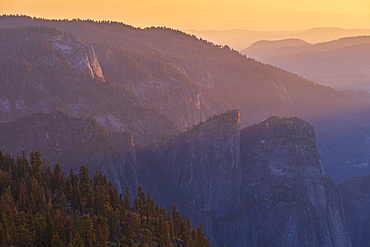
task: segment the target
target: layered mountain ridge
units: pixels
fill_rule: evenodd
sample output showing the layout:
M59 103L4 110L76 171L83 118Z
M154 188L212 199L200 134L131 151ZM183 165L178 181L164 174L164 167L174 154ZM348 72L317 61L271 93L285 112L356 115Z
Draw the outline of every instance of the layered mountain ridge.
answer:
M181 211L191 216L195 223L204 222L207 235L219 246L266 246L296 245L305 246L351 246L351 242L345 226L341 197L330 178L325 177L317 148L314 130L307 122L294 118L285 118L273 117L257 125L240 130L240 111L234 110L213 117L172 139L146 147L137 153L130 133L109 133L92 118L77 118L61 112L46 114L38 114L10 123L0 124L1 148L13 153L38 147L52 163L60 162L70 168L74 168L82 163L86 164L93 173L95 169L101 169L118 187L120 191L126 186L133 188L140 184L151 191L152 197L168 208L176 201Z
M287 70L324 85L327 85L337 89L343 90L370 91L368 84L370 79L368 67L369 65L368 57L370 48L370 36L359 36L355 37L348 37L316 44L305 44L303 42L293 42L290 40L268 41L261 41L257 42L241 52L260 61L274 65Z
M367 150L369 143L366 138L369 134L368 125L369 119L370 97L366 93L340 92L324 87L282 70L247 58L227 47L222 47L175 30L160 28L137 29L120 23L73 20L46 20L26 17L2 16L0 20L0 28L26 27L23 32L31 26L47 26L66 32L92 46L106 81L104 88L84 89L80 94L92 99L106 99L94 105L76 100L76 93L71 92L69 84L64 85L66 89L58 87L57 94L50 101L50 91L46 89L45 95L34 97L44 101L38 103L42 111L49 112L62 109L74 115L84 114L92 116L108 129L126 130L134 134L137 145L142 146L168 138L178 133L176 126L183 131L215 114L236 108L241 110L241 128L260 122L273 115L291 117L296 116L312 123L316 130L321 154L328 173L337 184L356 175L366 175L370 167L360 169L356 166L367 162L369 155L365 152L359 154L352 151L349 145L343 144L344 151L337 144L336 137L345 132L350 140L355 140L360 150ZM18 110L13 115L12 104L14 109L25 109L26 97L17 96L16 100L9 99L17 92L4 88L5 95L0 96L0 105L9 110L3 114L11 114L12 118L6 117L1 120L9 121L26 115ZM59 92L68 92L74 96L66 106L49 109L46 105L60 105L64 100L55 103L55 99L62 98ZM102 94L106 90L113 90L131 99L127 103L117 99L118 95ZM63 34L54 30L48 42ZM7 66L2 66L10 76L14 76ZM143 129L157 128L155 131L143 133ZM4 48L9 50L10 42L3 42ZM121 106L119 111L112 109L112 105ZM38 63L27 58L28 64ZM73 81L69 77L60 80ZM36 71L30 71L33 76L37 75ZM44 88L44 84L34 87ZM56 61L50 57L47 61ZM149 119L156 119L156 124ZM18 87L26 87L20 83ZM18 83L24 79L18 78ZM132 107L138 107L135 111ZM30 66L25 63L24 67ZM146 126L150 128L140 128Z
M174 30L163 28L136 29L119 23L84 21L53 21L20 17L2 17L0 19L0 27L37 26L17 29L0 29L1 72L0 120L8 122L0 124L1 148L14 154L39 148L52 163L61 162L69 169L85 163L92 169L102 169L121 191L127 186L135 189L139 183L150 190L157 202L171 209L174 201L179 202L182 212L191 216L196 224L204 222L207 235L220 246L274 246L291 245L314 246L351 246L341 197L331 179L325 176L323 165L338 182L352 175L347 171L360 170L351 164L364 163L369 154L365 151L356 156L350 147L355 140L359 151L368 148L369 95L350 92L340 92L321 86L279 69L247 58L227 47L221 47ZM320 158L313 127L303 120L310 120L317 131L323 162ZM75 38L60 31L38 26L42 24L71 33ZM305 119L269 117L273 115L297 116ZM263 123L240 129L268 118ZM342 138L352 142L338 142ZM367 173L366 166L359 173Z

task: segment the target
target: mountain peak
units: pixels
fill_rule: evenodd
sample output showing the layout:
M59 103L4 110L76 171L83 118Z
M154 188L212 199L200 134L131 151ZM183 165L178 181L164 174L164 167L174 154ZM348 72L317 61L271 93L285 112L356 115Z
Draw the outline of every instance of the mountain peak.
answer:
M323 176L324 172L317 146L314 128L307 122L296 117L288 118L274 116L276 117L271 117L259 124L246 128L241 131L241 138L242 146L246 146L246 150L253 150L263 160L267 161L268 166L280 166L278 170L283 167L286 172L293 174L297 172L302 172L302 169L312 170L319 177ZM276 159L274 163L270 160Z
M235 130L240 130L240 111L237 109L233 109L235 110L230 110L224 113L218 114L215 115L210 117L204 122L202 122L193 128L186 132L184 133L186 134L190 134L195 132L198 133L205 133L216 135L223 135L226 131Z
M292 117L288 118L284 117L274 116L267 119L259 124L257 125L259 126L266 129L266 130L271 131L271 135L273 133L280 136L290 134L291 136L296 135L302 135L307 137L315 141L315 132L313 126L309 123L303 120L296 117Z

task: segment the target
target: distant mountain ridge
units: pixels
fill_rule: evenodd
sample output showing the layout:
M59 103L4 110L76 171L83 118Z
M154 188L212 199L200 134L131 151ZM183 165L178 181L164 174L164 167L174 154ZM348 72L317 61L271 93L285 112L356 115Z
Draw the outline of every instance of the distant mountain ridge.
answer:
M293 49L294 48L298 48L311 46L312 45L303 40L299 39L285 39L283 40L279 40L271 41L265 40L257 41L247 48L241 51L241 53L258 60L262 60L265 56L269 57L276 52L278 52L282 49L287 48Z
M337 39L344 37L347 37L363 35L370 35L370 29L348 29L332 27L324 27L320 28L314 28L306 30L288 31L257 31L237 29L235 30L227 30L223 31L219 30L184 30L185 32L197 35L197 36L211 41L217 44L230 46L237 50L241 51L247 47L260 40L272 40L295 39L301 39L309 43L319 43Z
M370 91L370 71L368 68L370 64L368 57L370 50L370 36L359 36L357 37L348 37L322 43L306 46L294 47L287 44L284 46L282 41L264 41L265 46L257 48L254 44L241 52L260 61L274 65L295 73L314 81L339 89L348 89ZM275 46L278 43L283 44L279 47Z
M76 20L69 21L65 20L55 21L27 17L3 16L0 20L0 27L47 26L58 29L92 45L107 83L100 82L106 89L97 88L93 90L89 89L82 93L89 103L99 98L99 103L91 106L87 103L77 101L75 97L71 97L73 104L69 104L69 111L64 105L63 109L75 115L81 112L94 117L107 129L126 130L132 133L140 146L168 138L179 132L176 127L183 131L215 114L234 108L241 109L241 127L257 123L273 115L286 116L297 116L312 123L316 129L320 148L325 147L321 152L328 172L338 183L354 172L366 174L367 168L360 170L353 165L368 159L366 152L359 156L351 151L349 155L339 163L335 158L345 154L335 146L335 136L347 132L351 140L357 140L361 150L369 147L364 136L368 135L370 97L366 94L347 92L340 92L321 86L278 68L260 63L241 55L227 47L222 47L175 30L160 28L137 29L120 23ZM11 106L7 89L1 105ZM119 92L112 98L103 93L108 89ZM130 104L115 100L118 95L127 99ZM22 107L22 100L18 99L14 106ZM66 84L66 89L56 91L76 90ZM156 131L143 132L143 126ZM9 77L15 76L8 69ZM9 43L3 43L6 50ZM121 108L114 111L114 105ZM149 119L156 119L158 125ZM46 97L35 97L42 100Z

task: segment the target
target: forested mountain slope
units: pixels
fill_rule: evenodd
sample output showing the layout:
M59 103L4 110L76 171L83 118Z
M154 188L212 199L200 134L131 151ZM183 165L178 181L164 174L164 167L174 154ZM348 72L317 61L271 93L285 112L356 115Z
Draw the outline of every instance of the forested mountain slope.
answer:
M190 218L183 219L175 203L172 212L155 204L149 193L145 193L140 186L137 191L137 195L130 203L130 193L135 195L136 191L126 190L124 196L120 195L115 185L108 180L106 176L99 171L95 171L94 176L90 177L89 169L82 164L77 173L72 170L65 175L60 165L55 166L54 170L42 161L40 152L31 152L29 160L26 156L19 156L15 158L9 155L4 155L0 150L0 243L4 246L126 246L180 246L184 244L188 246L210 246L209 240L205 237L202 224L197 228L193 228Z

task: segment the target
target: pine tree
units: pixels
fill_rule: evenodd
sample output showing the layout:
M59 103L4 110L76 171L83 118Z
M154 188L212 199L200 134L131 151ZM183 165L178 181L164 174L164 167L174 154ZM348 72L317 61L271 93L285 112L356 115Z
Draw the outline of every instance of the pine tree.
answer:
M61 247L65 246L65 245L58 235L58 233L54 234L54 235L51 241L51 247Z
M79 190L81 195L81 199L83 200L87 200L89 195L90 189L90 188L92 185L92 180L89 173L89 169L84 165L83 164L80 168L79 173Z
M129 189L130 191L129 187L126 187L124 202L124 206L126 210L130 210L131 209L130 196Z

